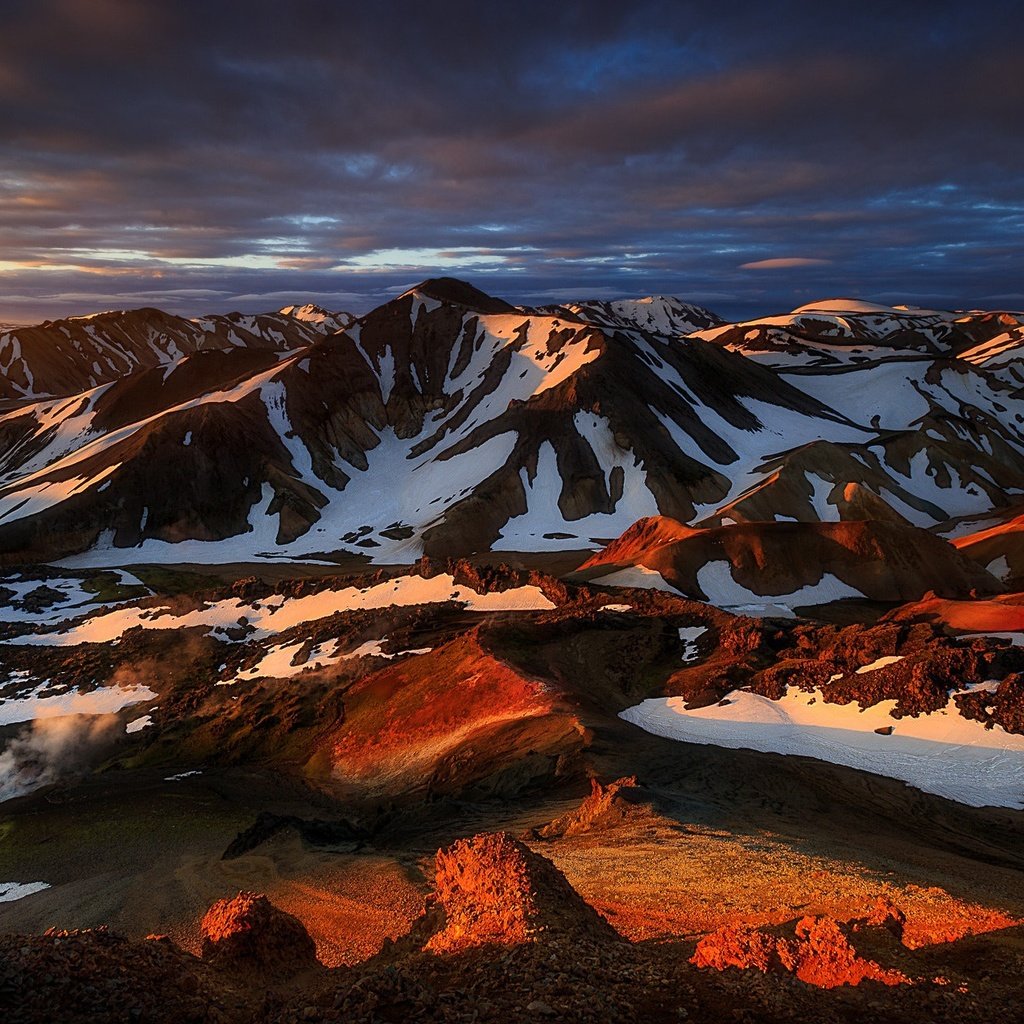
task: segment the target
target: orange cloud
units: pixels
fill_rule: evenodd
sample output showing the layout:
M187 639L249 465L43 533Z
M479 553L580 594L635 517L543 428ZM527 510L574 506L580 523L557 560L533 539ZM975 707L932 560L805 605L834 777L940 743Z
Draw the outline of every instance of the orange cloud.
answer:
M764 269L770 270L775 269L786 269L829 264L833 261L827 259L815 258L787 257L789 258L775 258L745 263L741 265L739 269L753 269L757 270Z

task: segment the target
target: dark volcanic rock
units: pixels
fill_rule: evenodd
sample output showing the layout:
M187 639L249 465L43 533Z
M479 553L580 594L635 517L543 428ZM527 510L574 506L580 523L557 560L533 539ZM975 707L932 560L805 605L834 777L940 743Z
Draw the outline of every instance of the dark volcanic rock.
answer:
M261 812L252 826L237 835L222 854L222 860L232 860L244 855L284 830L294 829L306 844L316 847L357 846L368 838L368 833L345 820L327 821L317 819L307 820L293 816L281 815L270 812Z
M0 1019L7 1024L97 1024L101 1022L148 1022L152 1024L198 1024L202 1022L238 1020L228 1010L229 999L205 965L164 939L153 938L138 942L101 928L81 931L48 930L44 935L0 935Z

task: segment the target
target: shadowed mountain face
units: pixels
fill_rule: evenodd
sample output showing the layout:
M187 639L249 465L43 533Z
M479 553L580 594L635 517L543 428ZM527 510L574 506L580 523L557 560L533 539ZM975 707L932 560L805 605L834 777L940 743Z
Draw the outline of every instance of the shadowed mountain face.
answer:
M950 520L977 520L1013 503L1024 490L1024 412L1014 346L1021 324L1010 314L958 314L876 307L841 299L752 324L725 325L705 309L664 297L521 310L452 278L426 281L356 321L312 307L287 307L278 314L188 321L145 310L24 328L1 337L8 409L0 415L0 550L9 563L78 555L95 564L135 561L234 561L348 552L391 563L488 551L596 551L643 517L661 515L707 529L732 523L886 521L896 527L940 528ZM985 544L986 564L999 562L1000 552Z
M77 394L156 365L166 369L184 357L199 351L241 348L284 352L308 345L318 338L348 325L354 318L346 313L331 313L313 305L284 307L280 312L252 315L235 313L187 319L149 308L108 312L47 322L37 326L13 328L0 333L0 408L26 400Z

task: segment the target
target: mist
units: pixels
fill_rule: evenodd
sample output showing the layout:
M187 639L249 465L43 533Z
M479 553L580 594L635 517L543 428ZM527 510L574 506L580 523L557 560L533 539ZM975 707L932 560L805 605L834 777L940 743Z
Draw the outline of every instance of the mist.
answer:
M86 715L74 714L36 719L11 740L0 756L0 802L9 800L89 769L124 731L120 718L117 714Z

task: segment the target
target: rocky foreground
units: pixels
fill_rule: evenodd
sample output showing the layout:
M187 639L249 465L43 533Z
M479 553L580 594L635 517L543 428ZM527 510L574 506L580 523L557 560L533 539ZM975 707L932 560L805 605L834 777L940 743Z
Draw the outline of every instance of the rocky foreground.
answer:
M105 928L0 937L0 1007L10 1024L100 1021L236 1024L266 1020L275 1024L401 1021L471 1022L508 1021L854 1021L898 1018L907 1021L1006 1021L1015 1019L1024 948L1018 928L912 950L904 938L905 913L890 901L880 899L859 918L806 917L775 928L726 927L693 942L629 942L577 893L554 864L508 833L489 833L458 841L436 855L433 894L407 934L361 964L329 970L320 964L311 935L297 918L274 907L265 896L247 892L214 903L202 920L202 954L194 957L161 935L134 942ZM555 826L585 828L604 815L633 813L618 796L620 787L596 787L577 815Z

